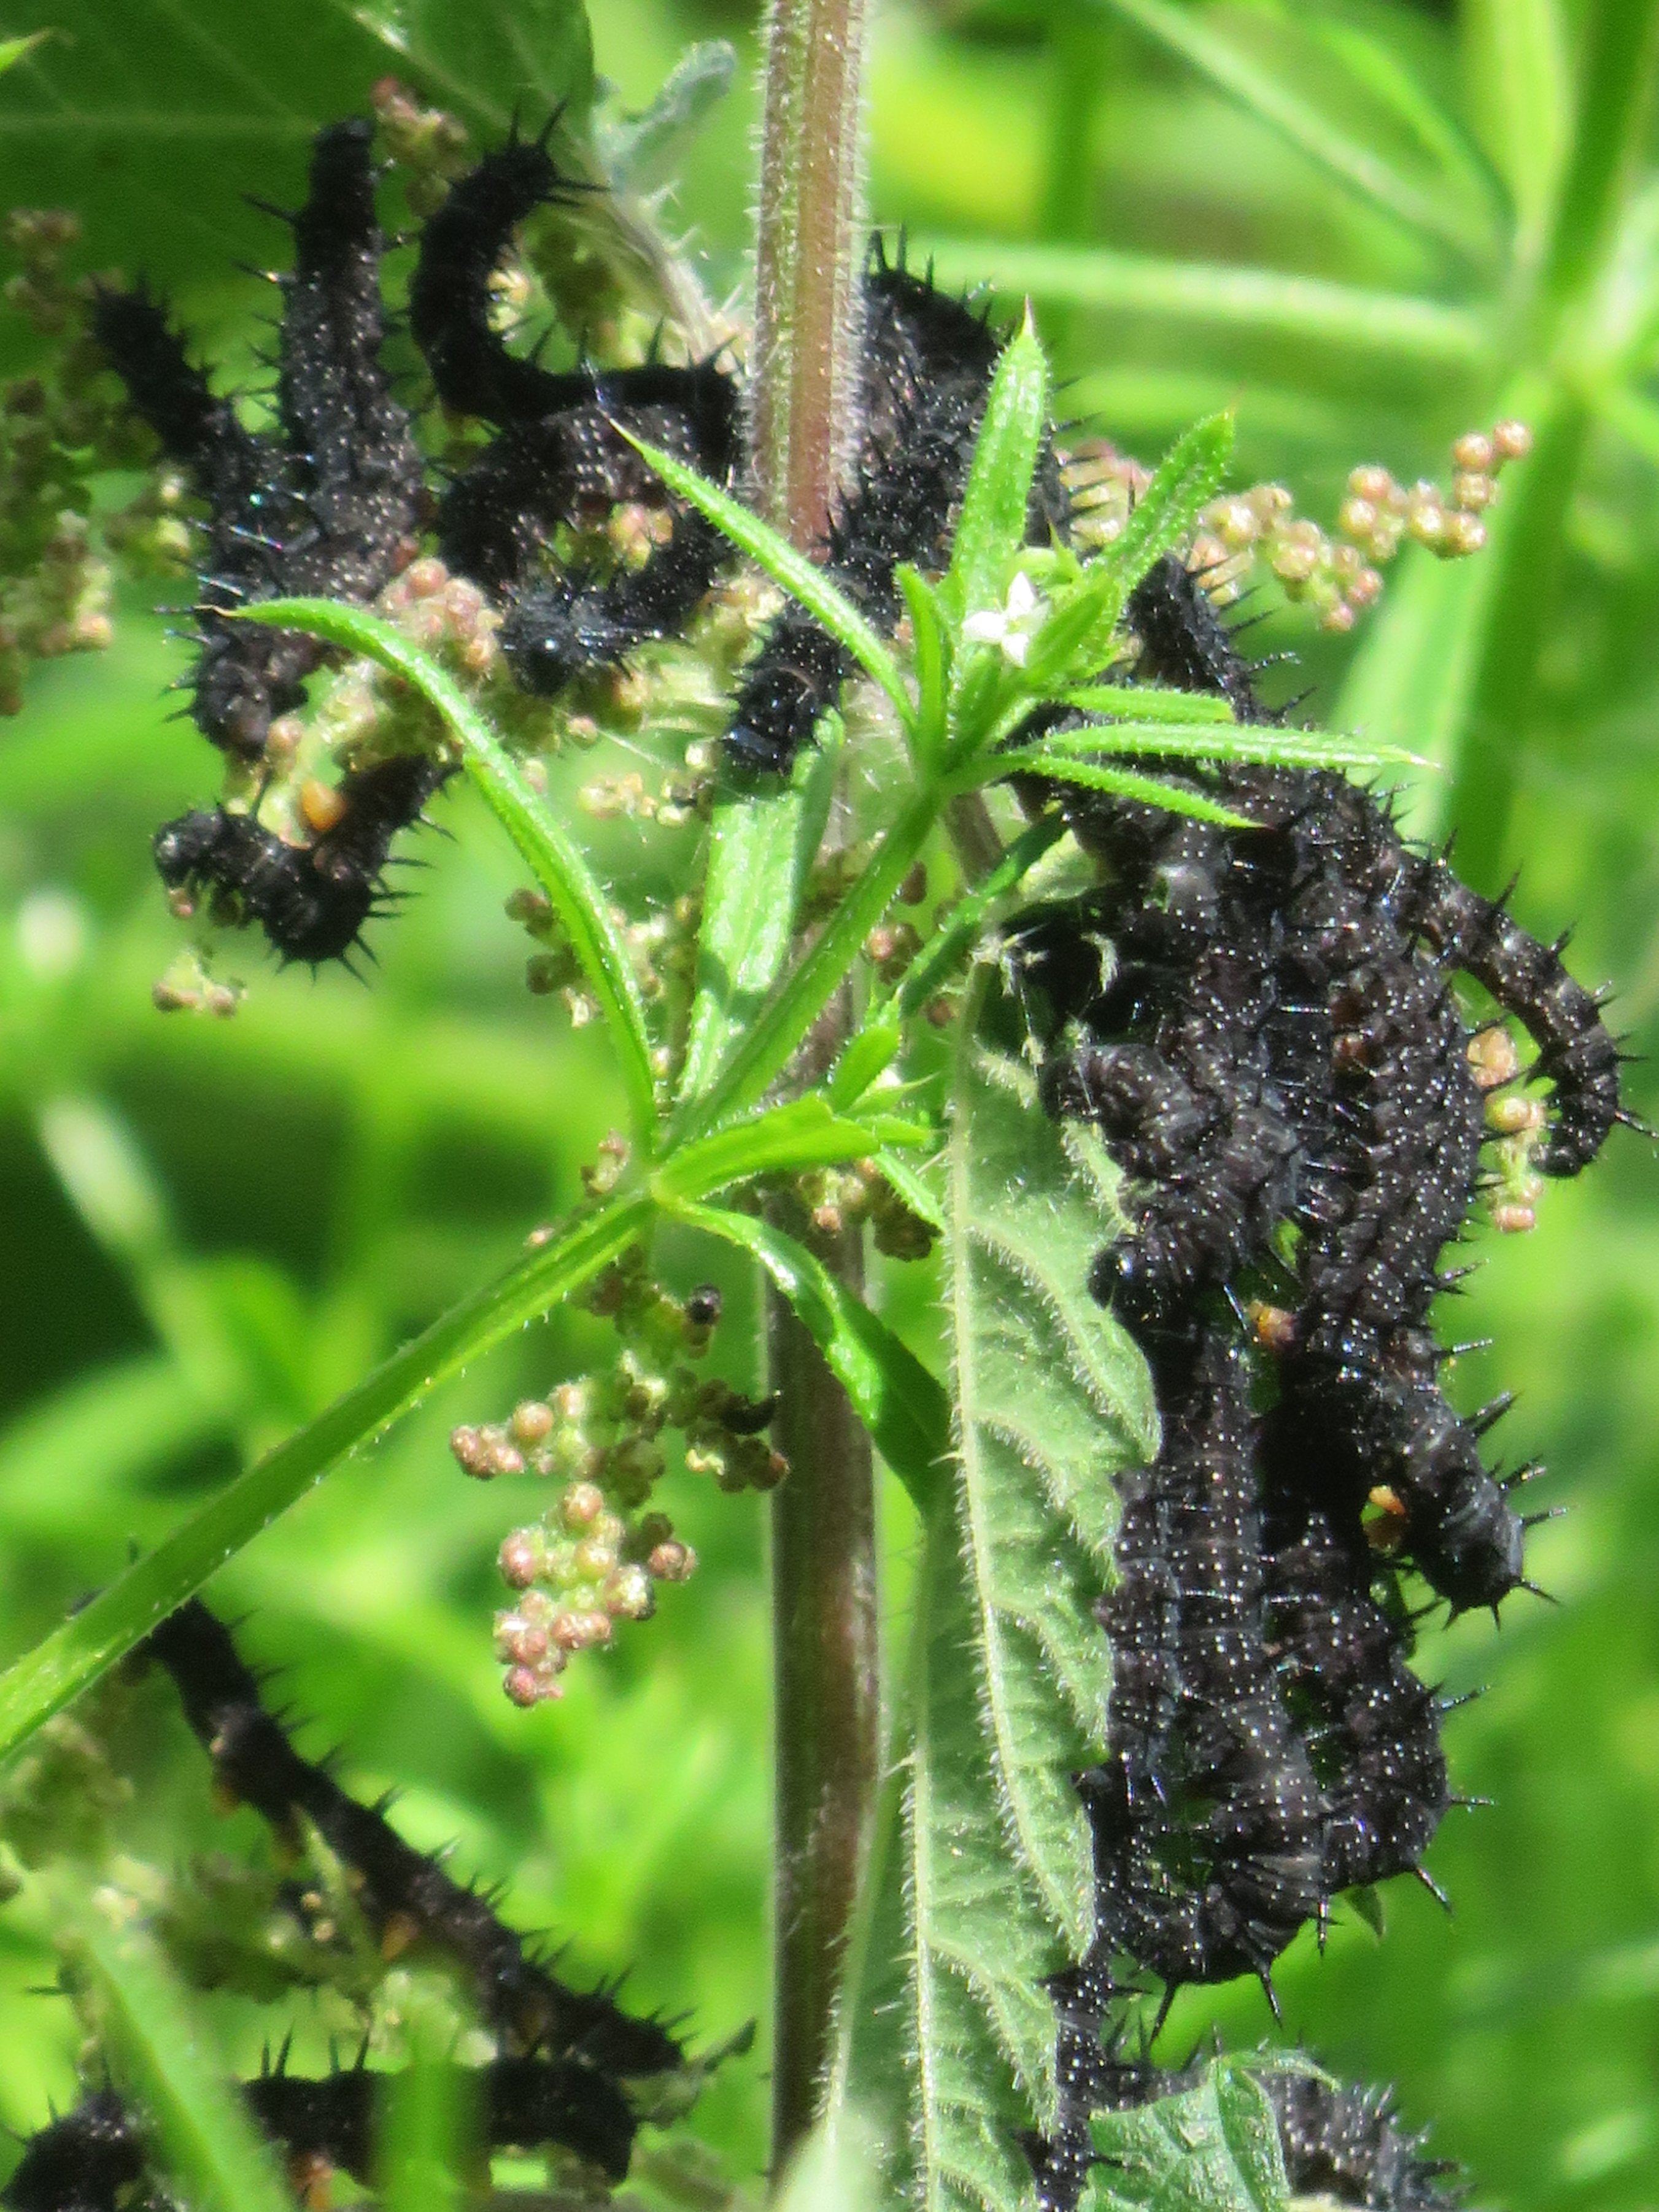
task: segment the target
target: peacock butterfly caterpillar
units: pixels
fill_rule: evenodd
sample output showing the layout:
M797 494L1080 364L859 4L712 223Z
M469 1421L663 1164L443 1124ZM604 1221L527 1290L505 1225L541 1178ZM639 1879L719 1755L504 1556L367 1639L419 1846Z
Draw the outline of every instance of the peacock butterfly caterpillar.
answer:
M242 924L257 923L283 961L316 964L331 958L346 961L367 921L386 908L385 872L396 836L422 817L425 804L455 770L425 756L402 755L347 774L329 801L336 817L307 846L290 844L249 814L217 808L194 811L162 826L155 838L155 867L167 887L208 896L214 911Z
M228 401L217 399L149 295L101 290L94 302L93 332L127 388L130 401L207 507L191 714L205 736L238 758L258 759L273 720L304 704L306 679L319 665L325 648L307 635L224 620L243 605L275 597L314 595L362 601L373 597L412 553L422 471L405 411L394 398L379 355L385 330L378 276L384 240L375 219L368 122L355 118L322 128L313 142L307 203L292 220L296 258L283 284L276 396L280 438L248 432Z
M477 1891L464 1887L398 1836L380 1808L365 1807L347 1795L326 1768L302 1759L261 1701L258 1680L239 1656L229 1633L199 1600L191 1600L157 1626L144 1648L172 1678L190 1727L210 1753L219 1781L280 1832L293 1836L302 1814L358 1879L358 1902L375 1936L422 1941L453 1959L471 1978L481 2018L519 2051L572 2059L606 2077L623 2078L665 2072L679 2064L679 2045L659 2023L626 2014L605 1991L577 1992L550 1974Z

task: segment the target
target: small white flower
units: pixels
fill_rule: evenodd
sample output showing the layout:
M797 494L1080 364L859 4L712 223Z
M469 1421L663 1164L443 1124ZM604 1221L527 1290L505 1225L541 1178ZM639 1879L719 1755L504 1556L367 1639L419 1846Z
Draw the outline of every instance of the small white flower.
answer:
M962 626L963 638L974 642L998 645L1006 659L1018 667L1026 665L1031 637L1047 613L1029 576L1020 570L1013 576L1003 606L968 615Z

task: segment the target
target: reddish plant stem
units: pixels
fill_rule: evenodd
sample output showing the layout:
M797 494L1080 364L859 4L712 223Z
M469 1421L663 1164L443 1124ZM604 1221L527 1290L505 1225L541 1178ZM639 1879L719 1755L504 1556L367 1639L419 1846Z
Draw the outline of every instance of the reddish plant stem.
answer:
M878 1780L879 1656L872 1460L868 1438L807 1332L775 1290L768 1294L770 1381L781 1401L774 1434L792 1469L772 1504L775 1773L774 2174L779 2177L815 2118L830 2051L836 1992ZM802 550L821 550L837 492L856 446L860 348L863 149L861 125L867 0L771 0L767 25L750 427L752 489L759 509ZM852 1022L852 994L844 989L805 1048L795 1080L810 1081L832 1061ZM862 1237L853 1229L823 1241L823 1257L852 1286L863 1286Z

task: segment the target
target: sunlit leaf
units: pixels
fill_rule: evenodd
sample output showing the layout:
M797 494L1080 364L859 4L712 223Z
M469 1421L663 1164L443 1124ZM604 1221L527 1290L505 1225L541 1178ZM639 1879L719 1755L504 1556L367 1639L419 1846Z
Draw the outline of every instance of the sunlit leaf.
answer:
M921 1506L936 1493L950 1449L949 1403L939 1383L868 1307L804 1245L757 1216L684 1203L672 1208L678 1218L738 1246L760 1261L816 1341L884 1458Z

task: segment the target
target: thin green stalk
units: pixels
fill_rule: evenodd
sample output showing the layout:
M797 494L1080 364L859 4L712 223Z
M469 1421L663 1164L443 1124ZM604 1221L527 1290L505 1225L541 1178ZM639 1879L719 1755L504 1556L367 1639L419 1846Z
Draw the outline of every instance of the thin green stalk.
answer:
M1574 305L1587 295L1601 267L1648 119L1656 64L1659 59L1659 0L1602 0L1587 10L1585 62L1574 149L1561 195L1543 278L1544 295L1559 308Z
M563 1237L527 1255L498 1280L451 1310L305 1426L244 1472L169 1537L0 1676L0 1759L3 1760L349 1454L368 1443L483 1352L546 1312L625 1248L651 1216L651 1200L637 1193L617 1199L574 1225Z

